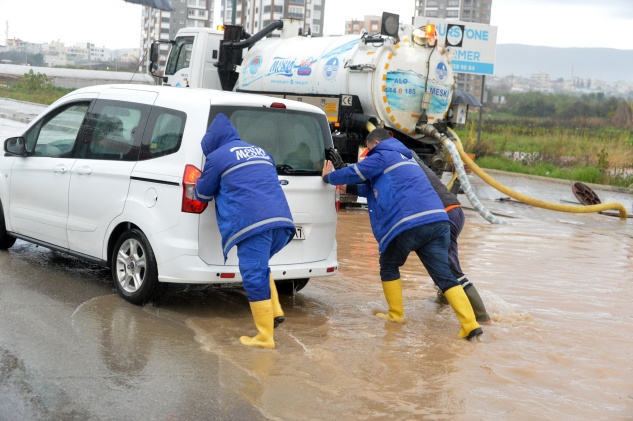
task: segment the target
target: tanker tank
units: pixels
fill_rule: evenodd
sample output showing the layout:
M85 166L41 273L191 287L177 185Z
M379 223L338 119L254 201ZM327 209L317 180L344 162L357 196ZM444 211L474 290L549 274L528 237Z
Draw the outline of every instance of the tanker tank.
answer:
M377 34L370 34L315 38L298 36L265 39L255 44L244 57L236 87L238 91L282 96L316 105L324 109L332 127L336 148L347 162L355 162L367 132L365 128L368 121L393 131L394 135L424 158L439 173L443 168L441 146L432 142L419 142L425 136L416 132L416 127L423 123L435 124L445 121L452 97L454 81L450 60L450 51L430 44L426 38L421 38L411 25L400 25L398 37L388 37Z

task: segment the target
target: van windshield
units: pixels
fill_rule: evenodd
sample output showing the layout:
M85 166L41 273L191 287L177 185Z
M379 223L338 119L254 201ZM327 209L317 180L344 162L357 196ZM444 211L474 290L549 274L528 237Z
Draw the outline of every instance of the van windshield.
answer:
M236 128L242 140L260 147L267 151L275 161L279 175L321 175L326 149L332 148L332 141L327 120L324 115L275 108L233 107L214 107L211 115L210 121L219 113L225 114Z

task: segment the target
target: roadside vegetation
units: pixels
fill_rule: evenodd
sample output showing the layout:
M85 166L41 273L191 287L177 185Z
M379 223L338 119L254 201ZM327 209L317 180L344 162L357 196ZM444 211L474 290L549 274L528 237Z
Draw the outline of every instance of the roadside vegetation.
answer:
M74 89L68 89L55 87L48 79L46 75L39 73L35 74L32 70L20 78L13 78L5 77L0 80L0 97L48 105L52 104L56 100Z
M633 187L633 104L623 99L596 94L577 96L558 94L552 95L532 92L519 94L493 94L505 96L505 104L486 105L482 120L481 135L478 139L478 112L471 113L467 124L456 129L466 151L475 154L476 163L483 168L494 169L592 183L628 187ZM45 75L31 71L20 78L0 79L0 97L49 105L73 89L55 88Z
M576 96L535 93L506 94L506 103L502 105L487 105L484 109L480 138L478 139L478 113L471 114L469 123L456 130L467 152L475 154L477 164L481 167L569 180L626 187L633 187L633 105L625 100L613 97L607 98L599 94Z

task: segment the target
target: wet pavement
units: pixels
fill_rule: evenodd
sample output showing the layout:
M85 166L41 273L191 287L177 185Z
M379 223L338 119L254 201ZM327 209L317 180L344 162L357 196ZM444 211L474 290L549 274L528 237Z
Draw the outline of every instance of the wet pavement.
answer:
M539 209L518 203L497 201L503 195L471 175L470 179L481 202L508 224L493 226L467 208L467 222L459 241L462 267L479 291L493 319L480 342L471 343L457 337L460 326L451 309L436 302L434 287L414 253L401 271L407 324L395 325L373 316L374 310L386 308L379 279L377 247L364 209L341 211L337 233L340 270L335 277L315 279L294 296L281 297L287 320L275 332L276 350L249 349L238 344L239 335L255 333L245 294L240 287L172 288L159 306L136 307L117 297L107 270L21 241L0 257L0 420L78 419L85 420L316 420L339 419L370 420L525 420L542 419L627 420L633 417L633 339L628 329L633 321L633 220L594 214L570 214ZM575 202L570 183L490 171L491 176L524 194L558 203ZM633 211L632 191L591 185L603 202L618 201ZM0 118L0 135L12 129Z

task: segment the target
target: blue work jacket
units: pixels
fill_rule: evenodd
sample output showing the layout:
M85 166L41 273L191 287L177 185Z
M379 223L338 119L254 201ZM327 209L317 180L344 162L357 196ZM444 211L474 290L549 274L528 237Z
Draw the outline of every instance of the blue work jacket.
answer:
M197 182L195 192L196 200L211 202L215 196L215 205L217 220L222 239L223 252L225 261L229 250L237 243L256 234L275 228L287 228L288 242L293 238L295 229L290 210L284 193L280 185L273 158L262 148L244 142L240 139L237 131L225 114L218 114L209 127L201 142L202 149L206 159L202 174Z
M413 158L412 152L396 138L390 138L380 142L370 150L365 159L357 163L331 173L323 179L332 185L358 184L358 195L367 198L371 227L379 246L379 252L382 253L393 239L402 232L417 226L448 220L443 204L423 171Z

